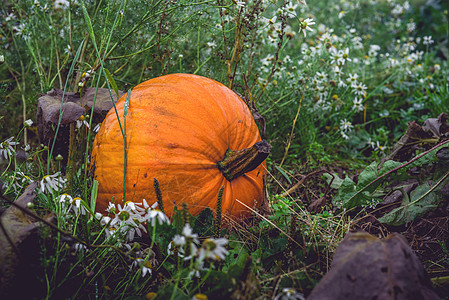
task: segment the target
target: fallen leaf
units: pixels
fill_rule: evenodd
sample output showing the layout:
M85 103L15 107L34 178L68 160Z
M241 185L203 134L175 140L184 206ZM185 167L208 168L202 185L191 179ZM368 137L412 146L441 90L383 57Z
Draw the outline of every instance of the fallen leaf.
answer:
M411 300L427 300L440 299L432 289L432 284L421 263L401 235L394 233L385 239L381 240L365 232L348 233L337 248L329 271L321 280L311 293L307 300L350 300L354 299Z
M54 137L56 125L58 124L61 110L63 111L60 124L63 126L77 121L84 112L84 108L79 105L79 95L76 93L64 93L64 101L61 108L61 102L63 94L61 90L53 89L38 99L37 116L37 127L40 139L41 139L42 143L46 144Z
M432 146L437 144L439 139L449 136L449 124L447 123L448 117L446 113L442 113L436 118L429 118L425 120L423 126L420 125L414 121L408 123L408 127L405 133L396 144L395 144L390 153L384 160L406 161L410 159L414 156L416 151L424 146Z
M423 140L427 140L432 138L432 134L423 130L422 126L414 121L408 123L408 127L404 135L400 139L393 147L390 153L384 160L406 161L411 159L419 148L419 142Z
M91 109L93 105L95 98L95 105L93 113L93 122L97 123L101 123L109 111L113 106L111 99L111 94L114 98L115 103L124 93L123 91L118 91L118 98L114 91L110 91L104 88L98 88L97 93L95 88L87 88L85 92L82 97L81 102L82 106L86 109L86 113L90 114Z
M437 117L439 118L430 118L425 121L422 127L424 131L430 131L433 135L434 137L439 138L442 136L446 136L449 132L449 126L447 123L448 116L444 113L442 113Z
M66 162L68 156L70 133L70 124L74 123L83 115L92 115L93 124L101 123L109 110L113 107L111 96L117 101L117 95L113 90L111 94L108 89L102 88L87 88L82 98L79 93L67 92L64 94L62 90L54 89L43 95L38 99L38 103L36 121L40 142L50 148L53 143L60 117L60 112L63 112L61 118L60 125L53 152L54 156L61 154ZM121 91L117 91L119 96L125 93ZM93 114L91 110L94 105Z

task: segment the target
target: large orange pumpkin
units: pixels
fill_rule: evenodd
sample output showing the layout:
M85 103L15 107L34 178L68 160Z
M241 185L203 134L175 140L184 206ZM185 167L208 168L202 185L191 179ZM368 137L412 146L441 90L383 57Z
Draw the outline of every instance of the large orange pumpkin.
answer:
M126 116L127 156L126 185L126 201L140 202L145 199L150 203L157 202L153 184L154 178L158 179L161 189L165 213L171 217L175 205L179 207L185 202L191 214L196 215L206 207L216 209L217 197L220 187L225 186L222 201L222 213L234 219L248 214L250 210L235 200L237 199L252 208L260 207L266 200L264 196L264 182L266 178L266 170L265 159L269 152L269 145L262 140L251 113L244 101L231 90L222 84L204 77L186 74L171 74L146 81L136 86L131 92L128 112ZM99 182L98 195L96 207L97 211L104 213L110 201L121 204L123 200L124 168L124 140L114 107L107 115L94 141L91 157L91 170L95 179ZM127 95L125 93L116 104L120 122L124 125L124 106Z

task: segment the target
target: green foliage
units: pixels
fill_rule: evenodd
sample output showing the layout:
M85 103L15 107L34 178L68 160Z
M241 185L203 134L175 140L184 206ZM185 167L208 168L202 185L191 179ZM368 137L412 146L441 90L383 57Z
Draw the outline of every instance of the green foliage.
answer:
M365 168L358 178L358 183L356 184L348 176L342 181L337 194L333 199L333 204L339 207L342 207L346 209L350 209L356 207L361 207L376 204L380 195L375 193L376 189L384 182L378 178L401 166L402 163L394 161L387 161L381 165L383 166L378 171L378 165L375 161ZM331 179L331 175L325 174L328 179Z
M441 202L445 200L443 195L438 194L438 190L434 189L441 185L434 186L424 183L411 192L409 197L405 192L401 206L393 210L379 219L380 222L390 225L397 226L405 224L423 216L430 211L435 210ZM443 180L447 179L447 175L443 178Z
M399 187L403 195L403 199L400 207L394 209L390 212L379 218L380 222L390 225L402 225L410 222L437 208L439 204L445 200L446 195L439 191L447 184L449 175L447 171L447 160L438 158L436 154L442 150L448 149L447 142L444 142L425 152L406 163L391 161L384 162L379 169L378 164L374 162L365 168L359 175L357 184L347 176L343 181L337 177L337 181L333 182L333 188L339 189L336 195L333 199L333 204L339 208L348 209L352 209L358 207L375 206L383 200L383 196L395 189L389 184L402 180L412 178L406 171L415 168L432 170L430 175L425 176L426 172L419 178L421 184L411 191L409 195ZM324 174L329 183L332 178L331 174Z

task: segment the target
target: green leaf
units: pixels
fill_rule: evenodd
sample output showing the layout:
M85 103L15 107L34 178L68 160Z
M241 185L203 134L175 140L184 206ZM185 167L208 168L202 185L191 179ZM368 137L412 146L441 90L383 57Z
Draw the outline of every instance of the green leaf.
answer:
M401 162L396 161L392 160L389 160L384 162L379 172L379 175L382 175L391 171L395 169L396 168L397 168L404 164Z
M94 179L92 183L91 198L90 205L90 209L91 207L92 211L95 211L97 195L98 191L98 187L99 185L98 181Z
M280 167L279 168L276 164L275 167L285 178L286 178L290 185L291 183L292 185L292 182L289 177L287 173Z
M82 1L82 7L83 13L87 26L88 31L94 44L96 44L95 41L95 37L91 20L86 8L84 4L84 1Z
M445 180L444 177L440 181L433 186L429 183L422 184L410 193L410 200L408 197L404 197L403 201L401 206L393 210L379 219L379 221L387 225L398 226L405 224L425 215L427 213L437 208L440 202L444 200L443 196L438 191L438 186L445 186L443 185L439 184ZM445 177L449 174L448 172Z
M332 175L328 173L324 173L323 176L328 184L331 183L330 187L334 189L339 189L343 182L343 178L342 180L336 173L333 173Z
M130 100L131 92L130 88L127 93L127 94L124 105L124 117L126 117L128 112Z
M377 162L373 162L363 170L360 174L358 178L357 190L361 190L361 189L366 187L366 189L370 192L374 191L380 184L380 182L375 184L369 184L373 181L378 177L377 170Z
M348 200L356 194L356 186L353 180L348 177L346 177L342 182L336 196L332 199L333 204L339 207L346 207L346 204Z
M357 186L351 179L347 178L342 182L336 197L333 200L334 205L340 206L347 209L352 209L350 208L365 206L379 202L383 193L376 192L377 188L388 179L387 173L403 165L403 163L392 161L386 161L378 172L377 168L378 164L375 162L372 163L363 170L359 176Z
M108 69L104 69L107 79L111 85L117 96L118 99L119 97L119 91L116 83ZM125 106L125 108L127 112L127 108ZM131 91L128 91L128 95L130 92ZM127 99L128 101L128 96ZM129 101L128 102L129 104Z

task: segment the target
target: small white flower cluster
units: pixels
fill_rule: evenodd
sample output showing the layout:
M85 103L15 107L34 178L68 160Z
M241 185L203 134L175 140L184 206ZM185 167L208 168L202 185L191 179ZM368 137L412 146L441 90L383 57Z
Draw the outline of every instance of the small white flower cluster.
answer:
M55 1L54 2L54 8L56 9L60 9L64 10L68 8L69 8L70 4L71 3L67 0L57 0ZM76 2L75 0L74 2Z
M157 221L161 226L161 224L170 222L167 216L161 211L157 209L157 201L151 207L144 198L142 203L126 202L123 207L119 204L110 203L106 211L114 217L104 216L99 213L96 214L97 220L98 218L103 226L107 226L106 231L107 237L114 236L119 232L118 240L122 236L126 237L126 240L133 241L136 234L140 237L142 236L142 232L147 232L146 227L143 225L146 223L150 224L154 227Z
M306 299L303 294L302 294L298 292L293 288L283 288L281 292L272 299L275 300L304 300Z
M135 257L130 267L130 272L134 269L140 269L141 271L142 277L145 277L147 275L151 275L153 269L158 263L155 252L149 248L145 248L135 247L136 243L132 246L128 244L124 244L128 252L135 251Z
M391 11L391 14L396 16L404 14L410 7L410 5L408 1L405 1L403 5L396 3L392 2L393 8Z
M7 181L3 184L2 188L4 189L8 189L13 188L15 193L16 193L21 190L26 186L33 182L33 180L22 172L20 171L19 171L7 177Z
M226 255L228 254L228 250L224 247L228 244L227 238L220 238L216 239L212 238L208 238L203 241L199 247L200 243L197 234L194 233L190 225L187 222L184 227L181 235L175 235L172 242L170 243L167 251L169 255L173 255L176 251L179 257L183 258L185 260L193 260L193 264L194 268L190 274L196 277L199 277L199 271L206 269L204 265L205 261L219 261L224 260Z
M153 266L150 261L144 259L140 257L137 257L133 262L131 266L131 269L136 268L140 268L142 272L142 277L144 277L148 274L151 275Z
M330 64L335 64L340 67L344 65L347 61L351 61L350 57L349 56L349 49L347 46L344 50L342 49L338 50L334 47L330 47L329 49L329 53L331 57L331 61Z
M348 132L349 134L352 130L353 126L351 122L346 119L342 119L340 123L340 132L343 138L347 140L349 139L349 137Z
M368 142L367 142L374 151L380 153L380 154L384 154L385 149L386 151L386 146L381 144L380 143L378 140L375 142L370 139Z
M308 18L306 19L300 23L300 28L299 32L303 31L304 37L306 37L306 30L313 32L314 31L310 26L315 24L315 23L312 18Z

